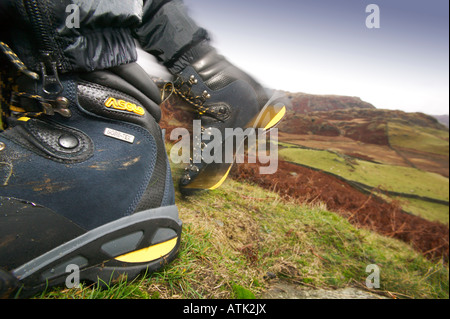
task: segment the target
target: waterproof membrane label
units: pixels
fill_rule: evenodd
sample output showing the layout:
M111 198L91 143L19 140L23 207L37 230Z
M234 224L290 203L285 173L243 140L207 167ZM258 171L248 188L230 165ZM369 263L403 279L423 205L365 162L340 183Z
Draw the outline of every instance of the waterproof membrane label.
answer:
M135 139L135 136L122 132L110 128L106 128L104 132L104 135L113 138L126 142L133 144Z

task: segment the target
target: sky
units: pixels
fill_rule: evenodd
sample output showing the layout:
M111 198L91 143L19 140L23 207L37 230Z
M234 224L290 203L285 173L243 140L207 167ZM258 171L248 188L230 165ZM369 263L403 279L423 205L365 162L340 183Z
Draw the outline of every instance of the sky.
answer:
M357 96L381 109L397 109L409 112L422 112L435 115L448 114L449 102L449 0L443 0L293 0L183 0L189 13L200 26L208 30L214 46L233 63L253 76L267 87L294 92ZM366 7L370 4L379 5L380 28L367 28L366 19L372 12L366 13Z

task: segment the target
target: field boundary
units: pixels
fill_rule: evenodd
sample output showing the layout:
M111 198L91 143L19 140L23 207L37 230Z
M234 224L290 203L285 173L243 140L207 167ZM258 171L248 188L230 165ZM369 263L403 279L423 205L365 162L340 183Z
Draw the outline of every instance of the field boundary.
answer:
M373 190L378 190L383 193L393 196L400 197L415 199L429 202L448 206L450 205L449 201L441 200L433 198L427 197L411 194L389 191L390 190L382 190L376 187L368 185L362 183L347 179L339 175L317 168L312 167L304 164L297 163L290 161L285 161L291 164L300 166L331 175L347 183L355 188L360 191L368 195L373 194Z

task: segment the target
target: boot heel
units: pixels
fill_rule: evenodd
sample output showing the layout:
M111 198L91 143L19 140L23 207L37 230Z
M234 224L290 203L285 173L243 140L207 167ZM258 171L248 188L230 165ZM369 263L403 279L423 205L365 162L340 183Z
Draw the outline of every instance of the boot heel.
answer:
M142 212L117 220L86 233L48 252L13 270L6 279L11 278L16 280L3 280L3 272L0 272L2 281L12 283L9 288L20 287L20 297L28 297L46 288L66 284L71 273L67 272L68 268L77 271L77 276L80 281L109 284L124 276L129 280L133 280L140 274L145 272L150 273L160 269L176 257L180 246L182 223L178 218L178 210L176 206L166 206Z
M275 93L269 100L259 113L253 119L248 125L247 127L254 128L262 128L268 131L276 127L282 120L286 114L286 108L285 104L283 100L283 95Z

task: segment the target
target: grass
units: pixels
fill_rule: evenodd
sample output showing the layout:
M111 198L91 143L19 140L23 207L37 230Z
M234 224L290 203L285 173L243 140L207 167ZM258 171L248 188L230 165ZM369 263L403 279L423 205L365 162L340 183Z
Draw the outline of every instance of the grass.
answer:
M434 198L448 201L449 183L448 179L438 174L427 172L413 168L383 164L378 164L344 156L334 152L315 150L303 149L291 144L282 144L283 148L279 152L281 157L287 160L322 170L339 175L347 179L359 182L374 187L379 187L384 190ZM416 199L396 197L391 197L400 201L401 205L404 210L428 220L440 222L444 224L449 224L449 206L438 204Z
M391 145L395 147L409 148L410 149L441 155L449 155L449 131L441 130L419 126L410 125L406 125L394 122L390 122L388 125L389 131L389 137Z
M448 201L449 199L449 180L441 175L413 168L400 166L380 164L370 162L357 159L350 159L333 152L289 147L279 150L280 157L286 160L315 168L341 176L349 180L356 181L375 188L378 187L384 190L408 194L418 195Z
M435 221L447 225L449 224L449 206L410 198L406 198L394 197L394 199L399 200L400 204L404 210L411 213L415 215L431 221Z
M190 299L259 298L271 285L274 276L281 280L310 289L314 287L328 289L352 286L363 287L367 274L365 270L368 264L377 264L381 270L381 287L377 292L404 298L448 298L448 267L441 262L431 262L402 242L361 229L357 229L340 216L328 211L324 205L307 206L281 199L278 195L255 186L228 180L221 189L191 197L184 198L177 192L177 202L184 225L181 248L177 259L161 270L150 275L144 276L129 284L122 282L103 290L92 287L68 290L58 288L37 297L40 298L117 298L162 299L177 298ZM175 170L175 180L179 175L179 171Z

